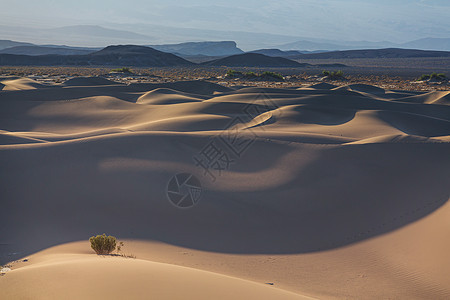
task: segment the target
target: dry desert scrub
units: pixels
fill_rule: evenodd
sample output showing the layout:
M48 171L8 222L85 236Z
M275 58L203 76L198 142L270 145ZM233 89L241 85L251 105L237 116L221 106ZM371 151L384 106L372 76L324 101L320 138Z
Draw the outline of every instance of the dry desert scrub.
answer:
M154 68L133 68L133 75L110 75L113 68L99 67L64 67L0 66L0 76L25 76L37 81L46 83L57 82L63 82L73 77L82 76L101 76L110 80L128 84L137 82L164 83L185 80L206 80L226 86L233 87L251 86L277 88L297 88L312 85L322 81L323 74L317 75L322 71L317 68L240 68L233 71L247 76L230 77L226 75L228 68L224 67L176 67ZM345 81L340 78L326 78L327 82L339 86L351 84L367 84L377 86L389 90L432 91L442 90L446 91L450 90L450 81L417 81L420 74L401 75L403 76L371 73L372 68L367 68L356 74L351 68L347 68L345 74ZM266 71L281 73L285 81L260 78L254 75L261 74ZM402 70L399 66L398 70Z
M116 237L112 236L108 236L105 234L102 235L92 236L89 240L91 244L91 248L95 251L97 255L106 255L117 256L127 258L136 258L136 256L132 254L126 254L122 252L124 246L124 242L117 241ZM116 255L111 253L116 250L117 251Z
M106 234L101 235L93 236L89 239L89 240L91 244L91 248L99 255L104 255L109 254L115 250L116 248L116 243L117 241L115 237L111 236L106 236Z

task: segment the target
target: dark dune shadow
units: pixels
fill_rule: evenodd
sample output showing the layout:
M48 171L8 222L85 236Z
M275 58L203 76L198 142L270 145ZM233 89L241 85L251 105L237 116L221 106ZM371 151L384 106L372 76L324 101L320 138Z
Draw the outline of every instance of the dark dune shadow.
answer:
M126 239L157 240L180 246L223 253L282 254L307 253L333 249L387 233L421 219L439 208L449 200L450 162L448 158L450 144L446 143L387 143L331 146L271 141L263 138L257 139L248 152L233 167L234 177L247 174L252 176L224 179L212 184L192 159L210 140L210 136L202 135L151 132L99 137L70 142L0 149L0 208L3 213L0 219L0 264L61 243L87 239L94 234L105 232ZM271 91L275 102L301 105L293 110L300 113L299 121L325 125L339 125L351 120L357 110L377 110L381 119L407 133L425 136L449 134L450 106L384 101L349 91L305 90L276 92ZM168 88L190 94L191 85L202 86L202 93L212 95L220 86L198 82L161 85L146 84L129 87L115 86L84 88L57 88L0 93L3 115L12 117L39 104L36 100L46 101L110 95L133 103L144 92L157 88ZM167 182L178 172L191 172L201 178L204 185L204 195L198 206L188 210L180 210L170 205L166 195ZM205 105L197 112L230 116L240 115L248 103L207 101L192 105ZM278 182L278 176L305 157L309 158L306 163L291 171L289 177ZM280 160L293 154L292 163L279 167ZM19 107L9 106L15 101L28 100ZM250 190L240 190L234 185L245 184ZM247 89L246 92L260 93L262 89ZM258 110L265 107L253 103Z
M298 105L302 104L317 108L348 110L381 110L403 112L418 114L430 117L450 120L450 107L446 105L432 105L428 104L404 102L400 99L394 101L395 93L389 94L364 95L358 92L346 89L324 90L317 90L311 89L301 90L254 88L245 88L225 94L230 95L236 95L245 94L247 99L251 99L251 102L256 104L269 102L278 107L289 105ZM213 99L206 102L213 102L217 99ZM256 96L250 97L251 93Z
M394 101L410 103L425 104L445 104L438 100L443 99L444 99L449 96L447 95L442 95L446 93L447 92L441 91L436 91L432 92L426 92L428 93L423 92L419 94L412 94L409 96L401 97L397 99L393 100Z
M225 93L223 95L241 94L257 94L266 95L270 97L274 96L276 98L286 98L297 97L307 95L353 95L358 96L362 95L360 93L349 90L343 89L336 90L326 89L282 89L272 88L250 87L246 87Z
M89 77L75 77L70 79L66 81L61 85L65 86L108 86L122 84L122 83L115 82L102 77L98 77L93 76Z
M349 85L340 87L335 90L341 89L345 89L353 91L358 92L376 95L385 95L386 91L383 89L372 85L362 84L351 84Z
M314 84L308 87L309 88L321 90L331 90L335 88L337 88L337 86L335 85L324 82L322 82L320 83Z
M337 109L321 107L322 108L311 106L306 105L294 107L294 111L298 114L293 118L290 119L299 123L308 124L314 124L331 126L340 125L344 124L351 121L355 116L357 110L345 109Z
M413 114L397 112L379 111L377 114L381 120L382 120L401 131L407 134L428 137L436 137L441 136L450 135L450 121Z
M64 87L60 86L48 87L31 90L9 91L2 91L0 94L0 101L11 99L18 101L53 101L68 100L99 96L109 96L118 98L125 101L134 102L142 95L137 93L144 93L159 88L167 88L187 93L213 96L215 92L228 92L233 90L223 86L209 82L203 81L188 81L184 82L162 83L138 83L127 85L120 84L112 85L91 86L85 87L81 86L72 86Z
M280 185L244 192L223 189L220 183L208 184L195 167L183 171L196 172L206 185L200 205L188 210L177 209L168 202L165 193L167 182L178 171L162 167L173 160L193 165L192 154L180 150L176 158L163 149L171 145L140 137L140 143L121 142L108 144L92 142L76 143L68 153L64 147L45 147L39 151L30 149L2 153L1 187L3 216L0 222L0 243L8 245L8 253L2 253L2 262L24 256L56 244L79 240L87 240L91 235L104 232L125 239L157 240L172 244L201 250L225 253L280 254L308 253L336 248L389 232L421 219L445 204L449 199L448 181L450 177L450 166L446 154L447 144L411 144L406 152L403 144L376 144L329 147L319 151L319 157L292 174L292 178ZM235 172L270 168L276 161L263 159L265 151L282 158L285 147L266 142L258 145L235 167ZM133 168L104 169L112 158L111 168L126 158L137 159L138 164ZM141 168L146 159L156 166L152 169ZM163 144L156 153L150 149ZM42 157L52 157L42 165ZM298 156L303 156L302 148L298 148Z
M405 156L403 146L394 144L373 146L365 145L337 148L325 151L319 160L307 166L288 183L281 187L248 193L229 193L225 195L212 191L208 194L209 205L215 206L216 212L208 221L195 229L196 233L202 232L202 226L216 229L203 235L191 234L184 230L184 236L173 231L158 235L158 239L169 243L197 249L230 253L306 253L333 249L393 231L422 218L444 205L450 198L448 183L450 172L442 166L442 154L422 162L425 166L416 167L417 160L421 159L424 152L433 155L433 146L424 144L415 146ZM219 219L230 220L225 226L217 223ZM358 147L358 157L352 157L351 151ZM183 221L189 223L188 217ZM186 216L180 215L180 219Z
M311 106L329 108L357 110L380 110L398 112L402 112L416 114L434 118L438 118L446 120L450 120L450 107L445 105L435 105L411 103L391 101L386 101L382 100L359 95L348 95L339 97L339 95L332 96L324 94L323 95L319 95L311 99L304 99L303 101L299 101L299 104L307 104Z

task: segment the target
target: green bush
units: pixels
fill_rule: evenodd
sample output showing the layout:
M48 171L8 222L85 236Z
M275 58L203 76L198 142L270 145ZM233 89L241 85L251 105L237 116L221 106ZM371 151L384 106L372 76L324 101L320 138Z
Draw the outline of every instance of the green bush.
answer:
M434 73L429 74L425 74L421 75L421 77L417 80L421 81L430 80L444 80L448 77L443 73L439 73L439 74L434 72Z
M277 79L284 80L284 77L280 74L278 73L265 71L265 72L262 73L261 76L271 77Z
M126 73L132 73L131 69L127 67L124 67L120 68L111 70L111 72Z
M342 77L344 76L344 72L341 70L339 70L335 72L331 75L337 77Z
M99 255L104 255L109 254L116 249L116 238L112 236L106 236L106 234L101 235L93 236L89 239L89 240L91 244L91 248Z
M327 77L331 79L339 79L344 77L344 72L342 70L334 71L330 71L324 70L322 73L322 75Z
M228 70L226 75L229 77L236 77L243 74L241 73L243 72L236 71L231 69L229 70Z
M273 72L270 72L266 71L261 74L250 71L244 73L239 71L232 70L228 70L226 74L226 77L233 78L242 78L250 80L255 79L262 79L260 80L269 79L266 77L268 77L279 80L284 80L284 78L281 74Z
M417 80L422 81L430 79L430 75L426 74L421 75L421 77Z
M244 75L247 77L257 77L258 75L254 72L253 72L249 71L251 72L246 72Z

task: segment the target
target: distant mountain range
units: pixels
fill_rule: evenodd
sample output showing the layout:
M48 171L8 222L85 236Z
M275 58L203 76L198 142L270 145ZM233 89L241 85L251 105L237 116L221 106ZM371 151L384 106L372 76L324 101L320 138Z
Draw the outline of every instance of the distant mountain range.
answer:
M246 53L244 54L235 55L203 63L201 65L214 66L241 67L303 67L309 64L302 64L295 61L280 57L272 57L261 54L255 53Z
M367 58L373 59L380 58L402 58L425 57L450 57L450 51L432 51L390 48L384 49L351 50L317 53L301 53L297 51L283 51L276 49L265 49L257 51L261 53L246 53L216 58L208 56L206 61L202 61L198 64L173 54L157 50L147 46L125 45L118 46L109 46L100 50L77 48L72 48L65 46L17 46L1 50L0 52L6 52L10 51L21 54L0 53L0 65L20 65L25 66L29 65L52 66L74 65L81 66L119 66L142 67L189 66L201 65L206 66L251 67L305 67L309 64L297 62L303 59L344 59ZM215 48L219 45L225 45L224 53L228 51L239 52L234 43L227 42L223 43L211 43L214 53L220 52L220 48ZM186 49L193 51L197 49L206 43L189 43ZM169 45L174 49L185 51L182 45ZM47 52L52 54L38 55ZM29 55L30 51L35 55Z
M193 42L176 44L160 45L151 45L149 46L160 51L166 52L182 56L196 56L200 55L209 56L226 56L245 53L245 52L238 48L236 42L232 41L222 41L218 42Z
M84 66L88 65L101 66L124 66L149 67L184 66L194 65L193 63L175 55L163 52L144 46L127 45L125 46L109 46L99 51L84 55L41 55L37 56L6 54L0 54L0 65L41 65L45 66L66 65L71 65Z
M408 49L388 48L386 49L377 49L355 50L338 51L318 53L308 54L302 54L292 57L296 59L344 59L367 58L375 59L378 58L404 58L427 57L450 57L450 51L432 51L420 50Z
M23 46L35 46L35 45L31 43L19 42L8 40L0 40L0 50L1 50L14 47Z
M99 50L80 49L67 47L37 46L18 46L4 49L0 50L0 54L5 54L28 55L35 56L40 55L83 55L92 53Z
M284 50L324 50L328 51L347 50L369 49L392 48L419 49L417 50L433 50L450 51L450 38L425 38L405 43L394 43L386 41L380 42L356 41L349 42L347 41L340 41L318 40L314 41L310 40L301 40L296 42L279 45L277 48Z
M262 54L267 56L276 57L286 57L297 56L305 53L305 52L294 50L287 51L283 51L279 49L258 49L260 50L256 50L248 52L249 53L255 53Z
M218 42L193 42L176 44L160 45L152 45L148 47L164 52L171 53L182 57L199 56L214 56L212 57L226 56L245 53L237 47L236 42L230 41L220 41ZM0 40L0 54L34 55L80 55L92 53L101 50L101 48L76 47L52 45L35 45L28 43L24 43L5 40Z
M450 51L450 38L425 38L421 39L402 44L401 43L401 48L417 49L428 50L435 50Z
M368 41L356 41L334 40L286 35L235 31L222 31L205 29L181 28L149 24L120 24L110 23L106 26L86 25L68 26L56 28L37 28L0 25L0 38L5 39L27 41L37 44L55 44L62 41L66 44L99 47L114 44L167 45L166 51L175 53L177 49L169 46L173 44L194 41L218 41L216 40L236 41L240 49L247 51L258 49L270 49L312 51L331 51L365 49L396 48L406 48L424 50L435 50L450 51L450 37L440 38L428 37L404 43L385 41L374 42ZM176 52L182 55L193 55L188 52L187 53ZM22 44L7 46L27 46Z

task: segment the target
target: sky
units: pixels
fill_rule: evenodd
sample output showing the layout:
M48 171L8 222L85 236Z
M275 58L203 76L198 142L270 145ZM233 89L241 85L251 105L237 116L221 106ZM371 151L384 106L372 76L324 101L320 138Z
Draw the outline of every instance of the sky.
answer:
M17 26L41 28L49 28L70 25L100 25L105 26L113 24L117 29L122 24L150 24L174 27L204 29L227 31L240 31L277 34L338 40L355 40L404 42L425 37L450 37L450 0L287 0L283 1L265 0L228 0L224 1L204 0L166 0L162 1L152 0L78 0L74 1L54 0L32 0L10 1L0 0L0 26Z

